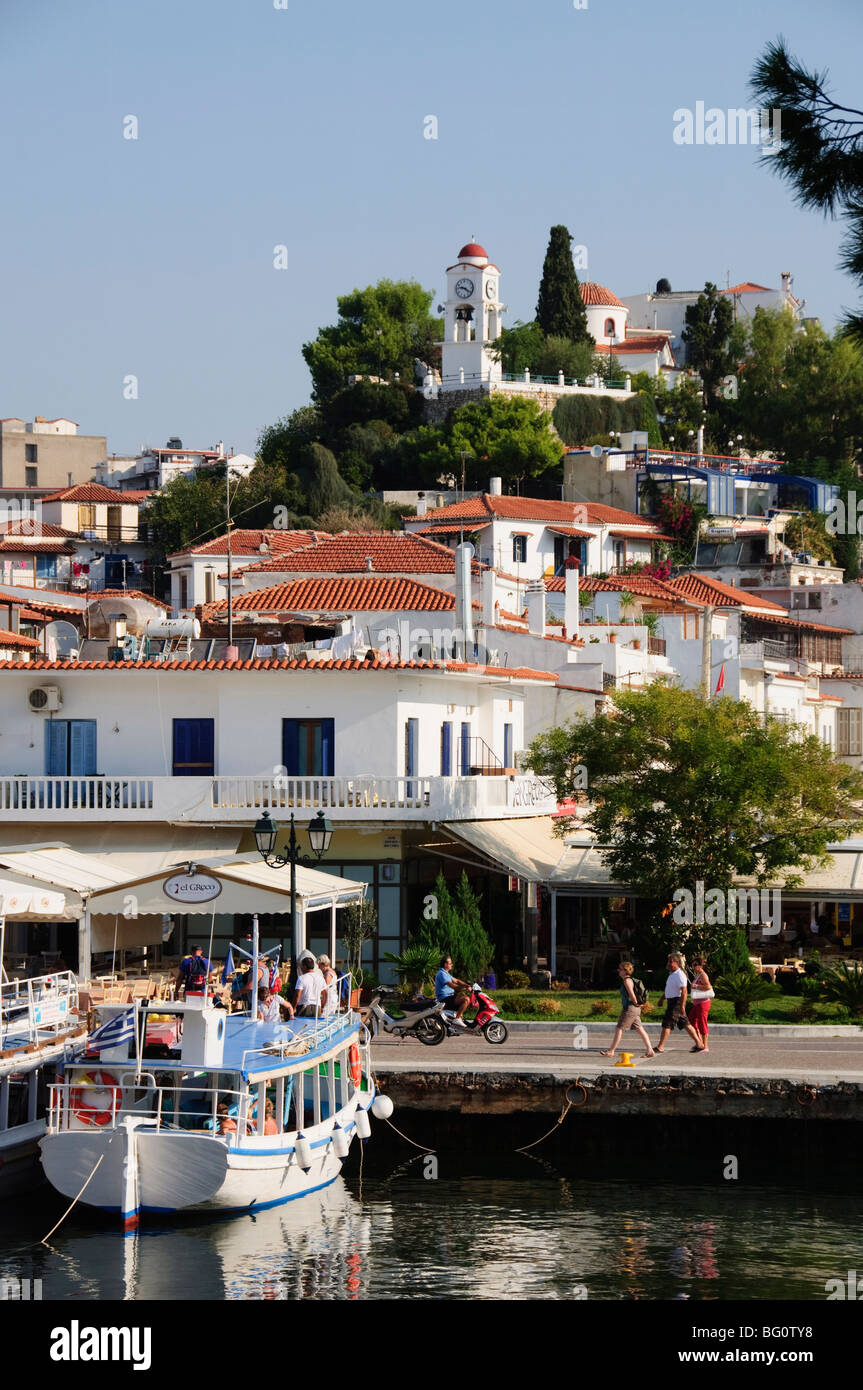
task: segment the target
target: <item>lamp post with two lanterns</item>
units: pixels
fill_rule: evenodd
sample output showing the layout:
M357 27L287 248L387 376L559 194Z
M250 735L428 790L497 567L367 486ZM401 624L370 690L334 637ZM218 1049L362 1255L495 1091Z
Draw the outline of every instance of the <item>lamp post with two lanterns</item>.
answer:
M332 823L319 810L306 828L314 858L300 853L296 834L294 813L290 815L289 835L285 854L275 853L279 827L266 810L254 826L254 833L257 849L263 860L270 868L280 869L290 865L290 905L292 949L294 964L298 961L300 946L298 938L297 913L296 868L298 863L310 868L317 864L329 848L333 833Z

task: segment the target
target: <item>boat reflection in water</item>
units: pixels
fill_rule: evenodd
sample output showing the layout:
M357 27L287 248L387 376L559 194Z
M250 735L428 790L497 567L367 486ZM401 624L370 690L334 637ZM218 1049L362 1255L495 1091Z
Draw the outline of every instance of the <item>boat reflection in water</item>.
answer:
M73 1290L75 1300L180 1301L197 1298L217 1300L299 1300L312 1297L339 1300L367 1297L367 1264L371 1246L372 1219L338 1176L329 1186L294 1201L247 1217L180 1222L175 1218L167 1228L145 1227L135 1234L92 1228L67 1235L65 1226L51 1239L52 1274Z

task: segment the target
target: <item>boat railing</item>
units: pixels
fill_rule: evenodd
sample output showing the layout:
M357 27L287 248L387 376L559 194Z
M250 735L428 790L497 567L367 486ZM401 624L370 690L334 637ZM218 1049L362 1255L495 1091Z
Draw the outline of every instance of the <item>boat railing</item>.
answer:
M0 1048L5 1047L10 1040L25 1041L30 1045L50 1039L51 1035L66 1032L74 1021L71 1017L78 1007L78 980L72 971L58 971L44 976L0 982Z
M284 1025L290 1032L267 1043L263 1047L244 1051L241 1058L241 1071L246 1072L248 1062L254 1058L291 1057L316 1049L345 1030L354 1021L354 1012L349 1005L342 1004L343 995L347 993L349 999L352 977L348 972L337 977L333 990L338 1003L334 1011L322 1011L318 1005L313 1016L298 1018L295 1022L301 1026L291 1029L292 1019Z
M245 1091L159 1085L152 1073L133 1071L119 1073L102 1086L78 1081L58 1083L51 1085L48 1115L49 1132L57 1133L85 1126L104 1132L121 1130L128 1116L142 1122L147 1129L184 1133L225 1140L229 1147L236 1147L249 1131L257 1133L256 1097ZM228 1119L236 1128L222 1131L219 1107L224 1102L228 1107ZM129 1102L129 1092L136 1098Z

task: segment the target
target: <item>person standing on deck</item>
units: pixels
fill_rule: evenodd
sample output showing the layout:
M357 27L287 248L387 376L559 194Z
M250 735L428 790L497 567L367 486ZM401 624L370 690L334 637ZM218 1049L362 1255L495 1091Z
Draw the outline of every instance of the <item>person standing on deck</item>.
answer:
M311 957L303 960L294 999L294 1006L298 1017L314 1017L317 1013L325 1010L328 998L328 992L323 974L317 969L315 959Z

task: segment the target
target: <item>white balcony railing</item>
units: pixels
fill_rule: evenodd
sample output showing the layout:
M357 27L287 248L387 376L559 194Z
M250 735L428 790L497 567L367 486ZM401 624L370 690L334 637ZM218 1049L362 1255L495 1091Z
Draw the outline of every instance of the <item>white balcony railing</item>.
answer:
M77 777L0 776L0 822L157 821L179 823L250 825L266 810L277 820L292 811L304 813L323 810L332 818L346 821L475 819L546 814L555 809L555 797L546 785L531 775L483 775L459 777L265 777L243 776L198 777L143 777L113 776Z

